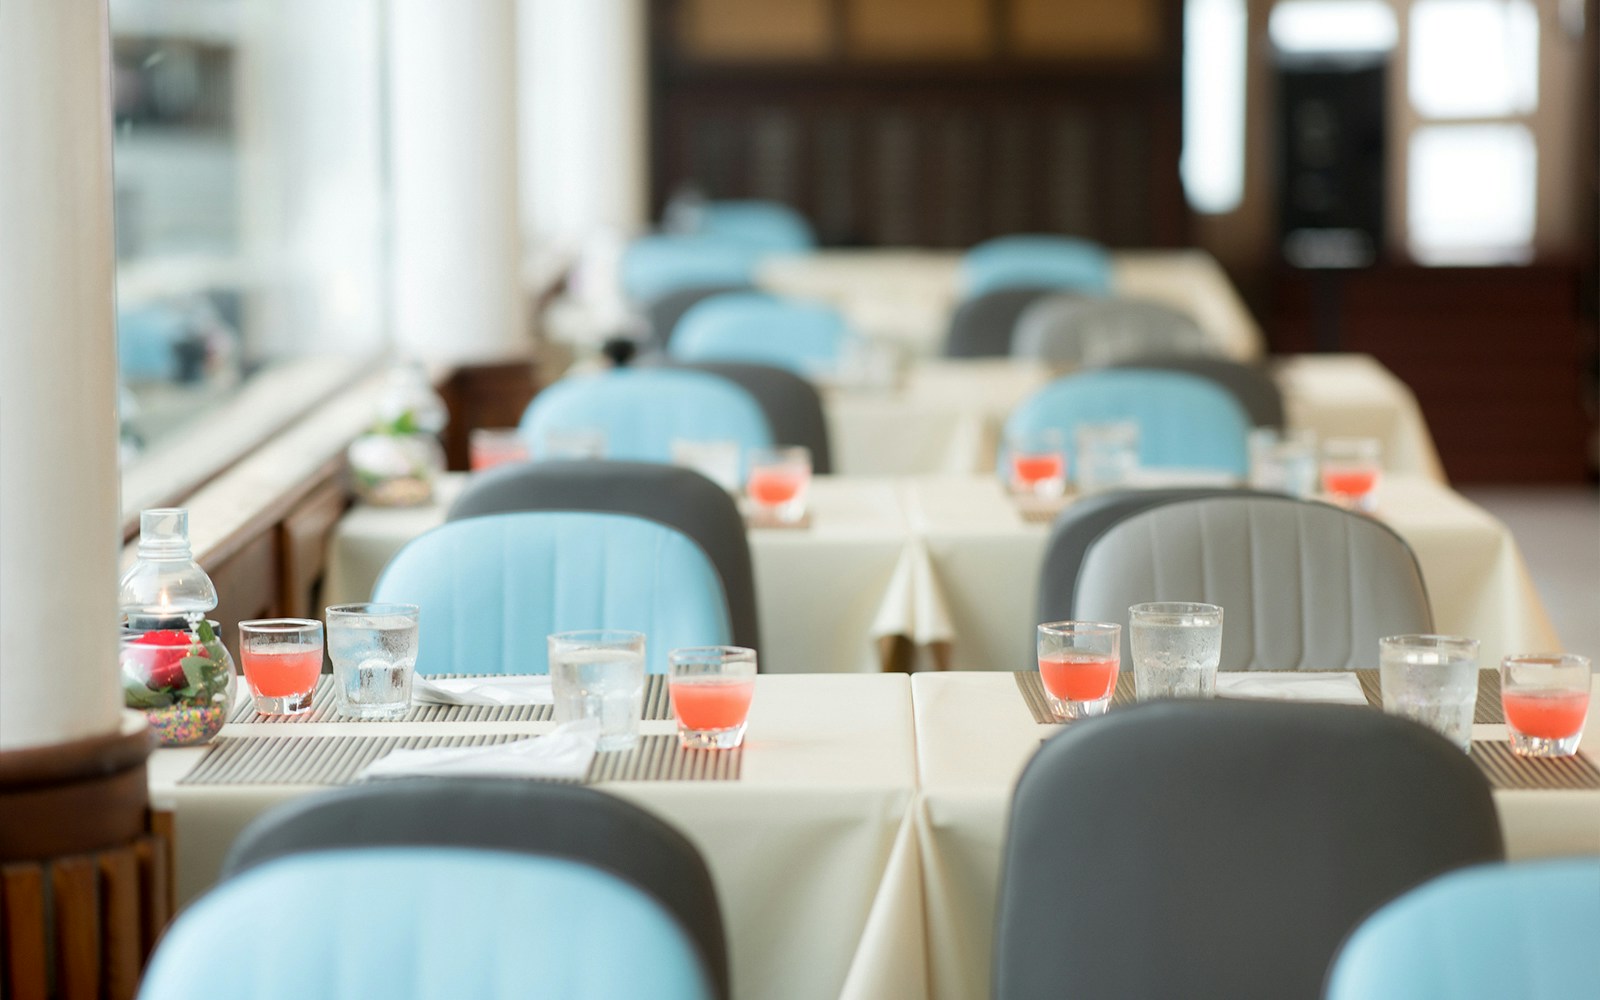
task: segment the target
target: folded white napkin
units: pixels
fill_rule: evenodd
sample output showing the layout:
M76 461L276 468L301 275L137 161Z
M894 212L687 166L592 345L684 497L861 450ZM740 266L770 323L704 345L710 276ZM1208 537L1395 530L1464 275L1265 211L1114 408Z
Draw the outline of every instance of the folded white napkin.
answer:
M595 753L599 736L599 721L594 719L584 719L562 724L545 736L489 746L398 749L372 762L357 776L357 780L420 776L461 776L581 780L587 773Z
M554 704L551 682L549 675L508 675L489 678L463 678L451 679L429 678L419 674L413 679L413 700L428 704L486 706Z
M1217 694L1224 697L1345 703L1360 705L1369 704L1354 672L1297 672L1246 671L1218 673Z

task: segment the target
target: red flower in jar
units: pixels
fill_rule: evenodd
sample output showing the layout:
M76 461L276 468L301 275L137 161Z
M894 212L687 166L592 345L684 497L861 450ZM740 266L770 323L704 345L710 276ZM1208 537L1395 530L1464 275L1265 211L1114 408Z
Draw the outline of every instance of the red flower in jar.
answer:
M136 646L151 647L139 657L147 667L147 686L153 690L184 689L188 683L180 662L190 654L190 646L197 646L195 655L206 656L204 648L197 645L190 634L174 630L159 630L145 633L131 643Z

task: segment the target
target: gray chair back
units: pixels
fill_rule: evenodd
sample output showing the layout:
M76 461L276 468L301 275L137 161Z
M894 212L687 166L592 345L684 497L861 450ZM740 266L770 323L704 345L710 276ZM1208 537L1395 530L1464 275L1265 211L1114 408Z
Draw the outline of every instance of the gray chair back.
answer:
M223 863L223 878L285 855L320 850L396 846L464 847L573 859L601 868L654 897L678 920L697 947L719 999L731 996L724 928L710 872L697 850L679 831L636 806L590 788L552 783L453 777L448 779L393 779L296 799L259 816L237 838Z
M1285 425L1285 411L1282 393L1277 384L1263 367L1243 363L1224 358L1201 355L1160 355L1134 358L1119 362L1114 366L1178 371L1197 375L1215 382L1233 395L1249 415L1252 426L1282 429Z
M1043 297L1029 305L1016 322L1011 352L1014 356L1064 366L1106 366L1126 359L1158 354L1177 355L1203 354L1212 350L1204 332L1191 317L1159 303L1130 299L1095 299L1057 294Z
M652 520L681 532L701 547L722 579L735 644L761 649L751 558L743 520L733 499L712 481L689 469L660 464L606 460L519 463L497 467L474 476L447 513L448 520L519 511L573 511L629 514Z
M1221 663L1223 670L1325 670L1375 667L1379 639L1387 635L1430 632L1432 617L1424 581L1411 548L1389 528L1369 518L1324 504L1268 494L1175 491L1164 494L1115 493L1068 509L1053 529L1041 578L1039 620L1076 619L1128 623L1128 606L1149 601L1196 601L1220 605L1225 611ZM1123 666L1131 670L1131 642L1123 642Z
M772 429L774 441L779 444L805 446L811 451L814 474L831 474L831 452L826 421L819 393L813 384L791 371L768 365L732 362L671 362L671 366L702 371L725 378L737 384L756 400Z
M952 313L942 353L947 357L1003 357L1011 354L1014 331L1020 316L1035 301L1050 296L1073 298L1056 288L1040 287L1013 287L981 294L960 303Z
M683 289L665 294L651 302L644 308L649 329L649 343L654 349L663 350L670 341L679 321L688 310L704 299L721 294L751 290L749 285L716 285Z
M1187 1000L1315 1000L1340 941L1375 907L1439 873L1504 856L1501 832L1487 781L1466 755L1435 733L1407 720L1352 706L1218 700L1154 702L1074 725L1044 745L1025 769L1014 795L1003 864L993 965L994 1000L1041 1000L1071 995L1116 1000L1181 997Z

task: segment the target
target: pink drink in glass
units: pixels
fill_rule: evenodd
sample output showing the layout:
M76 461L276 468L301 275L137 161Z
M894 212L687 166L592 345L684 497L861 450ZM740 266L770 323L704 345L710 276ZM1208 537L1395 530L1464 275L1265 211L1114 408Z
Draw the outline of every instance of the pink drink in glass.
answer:
M1547 740L1564 740L1581 734L1588 710L1589 696L1587 692L1564 690L1525 690L1502 693L1504 711L1508 725L1521 734Z
M246 649L241 652L241 661L246 678L255 692L268 697L286 697L301 693L314 686L321 671L322 651L320 647L296 647L285 645L258 651Z
M756 654L750 648L726 646L677 648L670 651L668 689L674 713L677 719L680 742L684 748L706 750L734 749L742 745L749 711L755 690Z
M1067 653L1056 657L1040 658L1039 665L1042 684L1052 696L1063 701L1091 701L1109 697L1114 690L1119 667L1118 660L1092 653Z
M1060 453L1026 454L1016 453L1011 458L1013 486L1020 492L1059 494L1064 486L1066 477L1064 461Z
M698 731L731 729L745 724L755 688L754 681L674 681L669 684L669 694L675 715L689 729Z
M1105 714L1114 691L1120 664L1121 625L1113 623L1064 621L1040 624L1037 630L1037 662L1040 678L1052 716L1060 722Z
M1512 748L1518 755L1552 757L1576 754L1581 739L1589 705L1592 679L1589 658L1574 654L1528 654L1505 656L1501 666L1501 697Z
M240 622L239 661L256 709L261 715L300 714L311 709L323 661L324 631L322 622L310 619L270 619Z
M778 468L752 470L747 483L747 492L752 499L764 506L777 507L794 500L808 477L806 473Z

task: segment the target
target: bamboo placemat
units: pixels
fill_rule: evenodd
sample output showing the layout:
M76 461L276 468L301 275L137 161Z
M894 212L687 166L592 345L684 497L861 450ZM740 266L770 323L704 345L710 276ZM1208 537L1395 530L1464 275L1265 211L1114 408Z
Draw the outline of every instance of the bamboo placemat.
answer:
M1564 758L1539 758L1521 757L1514 754L1507 740L1477 740L1472 743L1471 759L1475 762L1494 788L1505 790L1600 790L1600 768L1582 754Z
M1501 724L1505 722L1501 697L1500 675L1498 670L1478 670L1478 691L1473 720L1474 724ZM1379 670L1357 670L1355 672L1369 703L1374 707L1381 708L1382 702Z
M521 734L389 737L381 736L284 736L218 737L203 759L179 784L193 785L349 785L368 764L396 749L488 746L529 738ZM675 734L642 736L631 750L596 754L584 782L635 781L739 780L742 766L742 749L725 751L684 750Z
M261 715L255 711L247 686L241 677L239 701L228 721L234 723L270 723L383 722L510 722L549 721L553 718L553 705L466 706L429 704L415 701L405 715L395 720L352 720L341 715L337 707L333 676L325 675L319 679L311 710L299 715ZM646 680L642 719L649 721L670 721L672 716L664 675L647 675ZM445 674L433 676L443 679L459 679L474 675Z
M1052 714L1038 671L1021 671L1013 673L1019 690L1037 723L1046 724L1060 722ZM1111 708L1134 704L1135 692L1133 678L1130 673L1122 672L1118 676L1111 700Z

